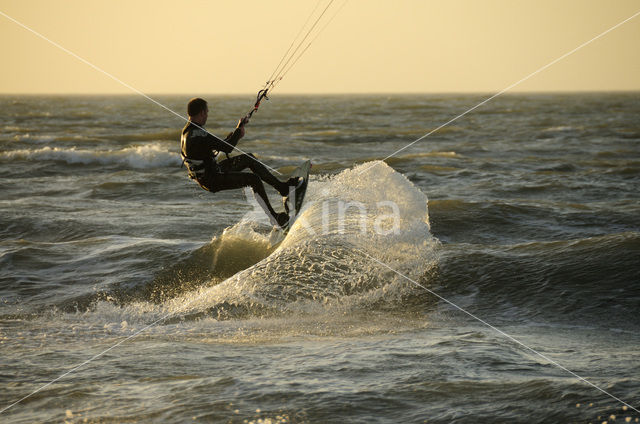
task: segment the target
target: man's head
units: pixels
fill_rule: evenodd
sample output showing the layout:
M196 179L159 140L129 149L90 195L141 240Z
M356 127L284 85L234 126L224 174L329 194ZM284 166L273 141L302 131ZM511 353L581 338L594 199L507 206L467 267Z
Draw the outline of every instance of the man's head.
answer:
M204 99L200 98L192 98L188 103L187 107L187 111L189 118L189 120L199 125L203 125L206 123L208 115L208 107L207 103Z

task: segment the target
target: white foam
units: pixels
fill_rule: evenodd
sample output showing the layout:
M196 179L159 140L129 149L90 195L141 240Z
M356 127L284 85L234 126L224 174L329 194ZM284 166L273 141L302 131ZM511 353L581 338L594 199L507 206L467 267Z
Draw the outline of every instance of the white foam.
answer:
M178 154L167 149L164 145L156 143L150 143L141 145L127 147L119 150L101 150L81 149L74 147L68 148L52 147L48 146L36 149L25 149L0 152L0 158L12 160L61 161L70 164L94 164L107 165L120 164L132 168L141 169L180 165L181 160Z
M272 254L253 266L212 287L203 288L167 302L165 306L172 311L203 311L217 304L225 303L248 306L257 305L274 310L314 313L331 305L361 305L388 299L392 301L402 295L412 285L401 277L376 263L369 255L412 278L418 278L436 262L437 241L430 233L427 197L405 177L380 161L374 166L364 164L331 177L321 178L310 182L305 207L286 238ZM397 204L396 229L383 235L374 224L390 214L387 203ZM340 202L359 206L347 208L341 215L337 206ZM235 230L250 223L245 221L237 224Z
M402 306L407 292L416 289L408 281L378 264L367 255L383 262L411 278L417 279L436 262L438 241L430 235L427 197L405 177L381 161L376 166L366 163L333 176L314 178L309 185L306 203L299 219L279 246L272 246L263 224L251 220L251 213L218 237L220 246L212 255L211 262L249 255L255 250L269 256L220 283L203 286L159 304L141 301L120 305L108 299L96 303L89 311L64 317L76 329L99 333L130 334L159 319L163 325L153 327L150 332L172 332L174 325L183 326L181 332L194 332L194 338L206 334L213 339L246 341L264 336L306 334L356 334L398 330L401 326L397 323L369 322L378 305ZM387 201L396 203L399 209L397 230L388 234L378 234L371 223L389 212L377 204ZM325 214L323 208L341 202L361 202L367 211L363 218L367 223L364 230L358 208L347 209L344 218L344 227L340 229L336 209ZM218 321L218 312L231 309L229 318L237 306L241 312L242 320ZM180 324L180 318L192 315L201 317L197 325L191 318ZM277 314L268 320L261 316L263 311Z
M549 127L542 130L542 132L564 132L573 131L578 129L580 128L575 128L571 126L566 126L563 125L559 126Z
M54 136L42 135L32 135L29 133L22 134L18 134L13 137L15 141L29 141L30 143L34 143L41 144L50 142L54 140Z

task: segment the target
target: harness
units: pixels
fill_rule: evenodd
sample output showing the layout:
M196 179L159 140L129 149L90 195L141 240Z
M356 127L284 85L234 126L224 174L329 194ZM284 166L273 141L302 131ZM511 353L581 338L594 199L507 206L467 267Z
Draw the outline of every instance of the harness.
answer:
M185 143L190 131L182 134L181 141L181 146L182 166L186 166L188 173L189 178L197 181L205 176L207 165L207 161L194 159L187 157L185 153ZM214 165L215 170L217 166L216 158L219 152L215 151L213 154L212 161Z
M181 153L183 160L182 164L187 167L188 175L189 179L197 180L204 177L206 171L205 160L200 160L190 159L185 156L184 153Z

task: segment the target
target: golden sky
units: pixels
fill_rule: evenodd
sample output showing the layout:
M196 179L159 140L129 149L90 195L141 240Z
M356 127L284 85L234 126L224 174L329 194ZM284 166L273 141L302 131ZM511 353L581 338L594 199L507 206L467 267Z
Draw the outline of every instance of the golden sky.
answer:
M639 0L349 0L277 88L279 93L498 92L639 11ZM313 0L176 1L0 0L1 11L143 92L193 94L252 93L261 88L317 3ZM127 93L131 91L0 15L1 64L0 69L0 93ZM640 15L510 91L567 91L640 90ZM345 0L335 0L325 19L330 17Z

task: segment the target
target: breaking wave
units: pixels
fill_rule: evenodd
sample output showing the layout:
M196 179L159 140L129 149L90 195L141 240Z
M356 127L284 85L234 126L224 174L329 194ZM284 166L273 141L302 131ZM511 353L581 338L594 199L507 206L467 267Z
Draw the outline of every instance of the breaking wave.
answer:
M366 163L333 176L320 178L310 183L305 205L287 236L263 259L218 284L201 288L170 300L165 304L169 310L184 313L202 312L221 304L239 306L279 312L293 311L297 312L339 304L356 306L391 303L405 295L410 282L377 262L381 262L411 278L418 278L436 262L437 241L430 232L427 197L407 179L382 162L377 162L376 166ZM227 230L220 238L235 243L244 237L252 245L263 243L266 254L269 250L268 235L258 236L254 229L257 223L252 219L245 219Z
M93 164L106 165L119 165L139 169L181 165L179 155L162 144L155 143L127 147L119 150L104 150L80 149L75 147L65 148L48 146L36 149L24 149L0 152L0 158L4 160L56 161L72 164L78 164L89 165Z
M204 318L227 319L270 316L319 314L332 315L338 310L351 312L396 310L416 289L409 281L386 266L412 279L419 279L437 263L437 249L439 242L430 233L427 197L406 178L381 161L375 164L366 163L332 176L322 176L310 182L304 207L286 237L279 232L270 232L261 213L249 213L240 221L191 254L189 258L160 272L155 279L126 293L98 301L94 297L91 308L104 314L106 309L119 308L128 321L170 315L172 320Z

